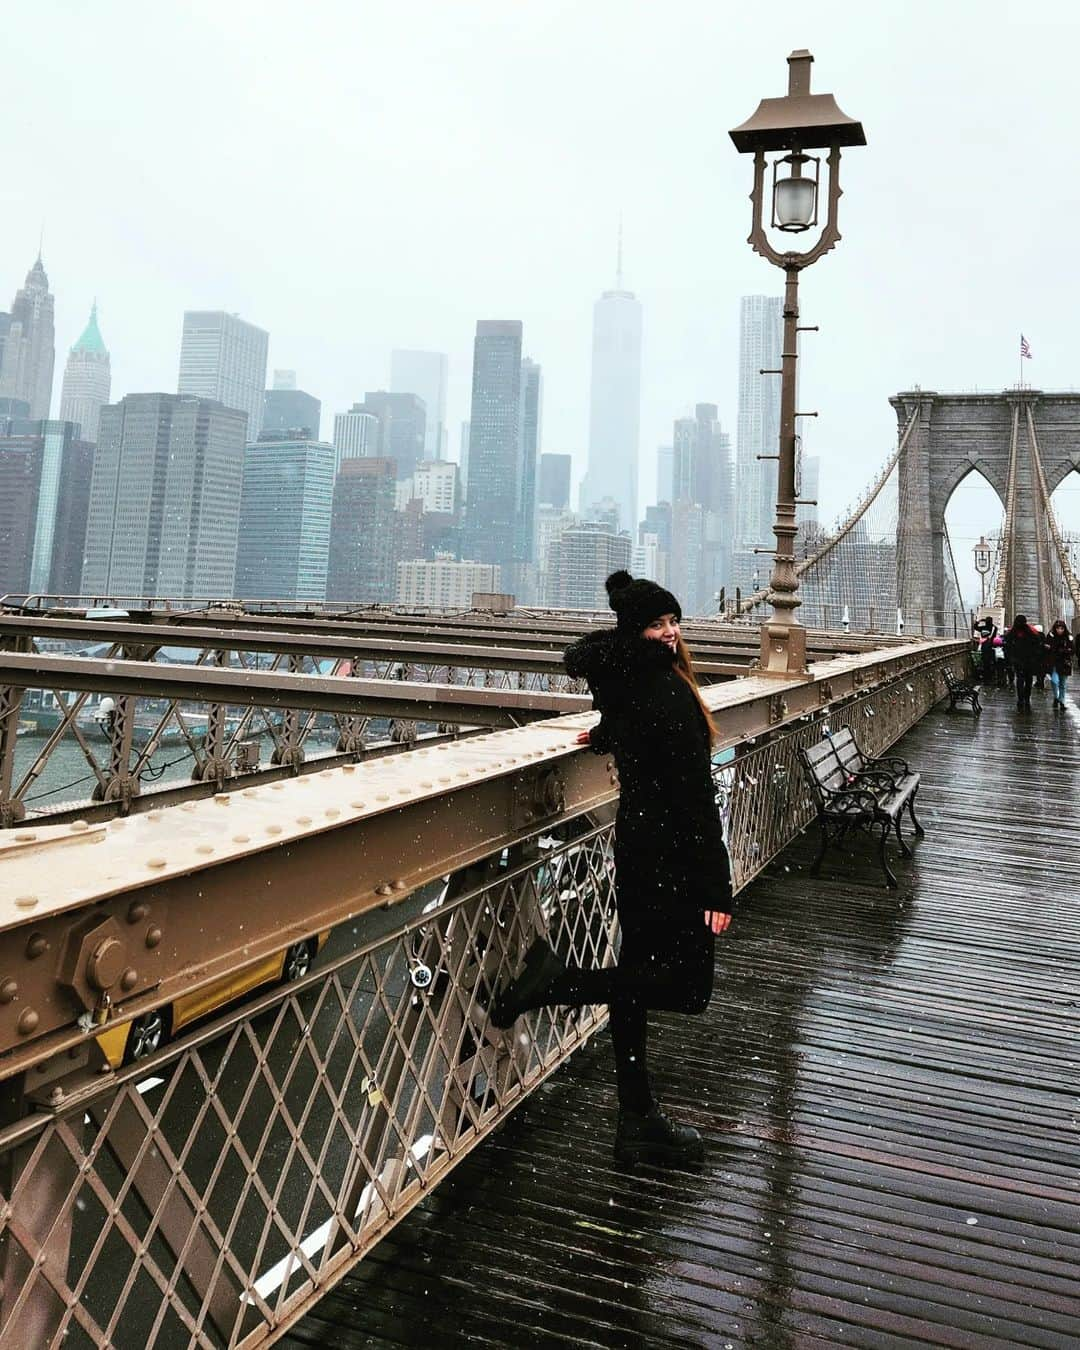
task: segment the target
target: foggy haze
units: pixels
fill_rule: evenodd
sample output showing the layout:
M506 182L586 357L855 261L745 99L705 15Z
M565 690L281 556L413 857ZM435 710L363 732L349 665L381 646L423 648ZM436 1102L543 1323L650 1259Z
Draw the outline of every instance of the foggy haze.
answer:
M1071 3L774 4L766 8L679 0L661 7L616 2L298 3L74 4L48 0L6 9L6 130L0 216L0 307L6 306L33 261L44 224L44 260L56 301L57 372L96 298L113 369L112 394L175 389L183 310L225 308L270 331L270 367L296 368L299 386L322 398L324 439L336 413L388 381L392 347L448 352L450 455L468 411L473 335L477 318L522 319L525 353L544 366L543 450L575 455L575 482L586 465L591 305L614 282L617 221L624 219L625 283L644 305L641 502L654 499L656 445L671 442L671 423L699 401L717 402L724 427L735 435L739 296L779 292L780 273L748 249L750 158L736 154L726 132L787 86L786 54L805 45L814 53L813 84L866 126L868 147L843 154L840 246L803 276L803 318L822 332L804 337L801 401L821 417L804 425L806 451L822 456L822 519L830 520L874 474L896 437L888 395L903 388L999 390L1016 382L1021 330L1035 352L1023 375L1033 386L1059 390L1079 384L1070 325L1075 283L1053 246L1075 214L1073 61L1080 22ZM974 505L953 540L958 557L968 550L987 508Z

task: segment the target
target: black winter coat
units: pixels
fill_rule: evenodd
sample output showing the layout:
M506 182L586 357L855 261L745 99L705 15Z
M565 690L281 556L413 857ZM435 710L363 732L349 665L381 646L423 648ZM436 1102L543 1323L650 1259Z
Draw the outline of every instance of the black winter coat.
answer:
M604 630L586 635L566 650L564 661L570 676L586 679L602 719L589 738L595 753L613 754L619 774L620 798L615 829L616 893L620 916L645 920L676 916L684 918L711 910L731 913L733 904L730 870L711 771L711 747L706 723L694 693L674 669L675 654L659 641Z
M1048 661L1051 670L1055 670L1060 674L1067 676L1072 673L1072 662L1074 651L1074 641L1070 633L1060 634L1051 632L1047 637Z
M1046 644L1043 635L1028 627L1021 629L1012 628L1005 634L1004 643L1006 658L1014 669L1022 673L1037 675L1045 671Z

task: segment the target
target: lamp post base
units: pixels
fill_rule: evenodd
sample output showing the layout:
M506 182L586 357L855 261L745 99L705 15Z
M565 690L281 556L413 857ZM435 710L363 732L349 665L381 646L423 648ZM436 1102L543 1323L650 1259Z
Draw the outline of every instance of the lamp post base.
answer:
M761 643L758 661L753 670L753 674L794 680L806 678L808 672L806 656L806 629L799 623L778 623L774 621L762 624L760 637Z

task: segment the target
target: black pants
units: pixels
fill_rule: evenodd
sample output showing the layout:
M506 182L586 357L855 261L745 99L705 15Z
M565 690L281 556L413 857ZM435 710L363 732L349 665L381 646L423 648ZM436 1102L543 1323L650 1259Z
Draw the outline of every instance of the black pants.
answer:
M713 987L715 938L701 915L643 922L620 916L622 944L617 966L605 968L572 968L551 987L546 1002L553 1006L588 1006L606 1003L610 1011L610 1026L614 1048L620 1109L644 1112L653 1104L647 1068L647 1011L651 1009L696 1014L706 1010Z
M1030 703L1033 675L1031 671L1024 671L1017 669L1016 674L1016 685L1017 701L1019 706Z

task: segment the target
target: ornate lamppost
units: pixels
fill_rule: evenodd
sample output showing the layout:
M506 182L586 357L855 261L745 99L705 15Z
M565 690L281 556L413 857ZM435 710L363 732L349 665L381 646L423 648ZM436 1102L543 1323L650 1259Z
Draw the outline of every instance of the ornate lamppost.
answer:
M980 576L981 586L981 606L986 607L986 577L991 567L991 551L989 543L984 536L980 536L978 543L973 547L975 569Z
M748 240L754 251L785 271L781 371L781 388L775 561L770 583L771 618L762 625L758 673L799 678L806 673L806 635L794 614L800 603L795 565L796 509L796 370L798 354L798 281L800 271L834 247L841 237L837 225L840 148L866 144L863 126L841 112L831 94L810 94L811 53L801 49L790 54L788 96L762 100L753 116L729 133L739 153L753 153L752 228ZM780 251L769 242L763 217L767 155L778 155L772 162L770 228L789 233L802 233L818 226L821 157L806 154L806 150L828 149L827 218L817 243L806 252Z

